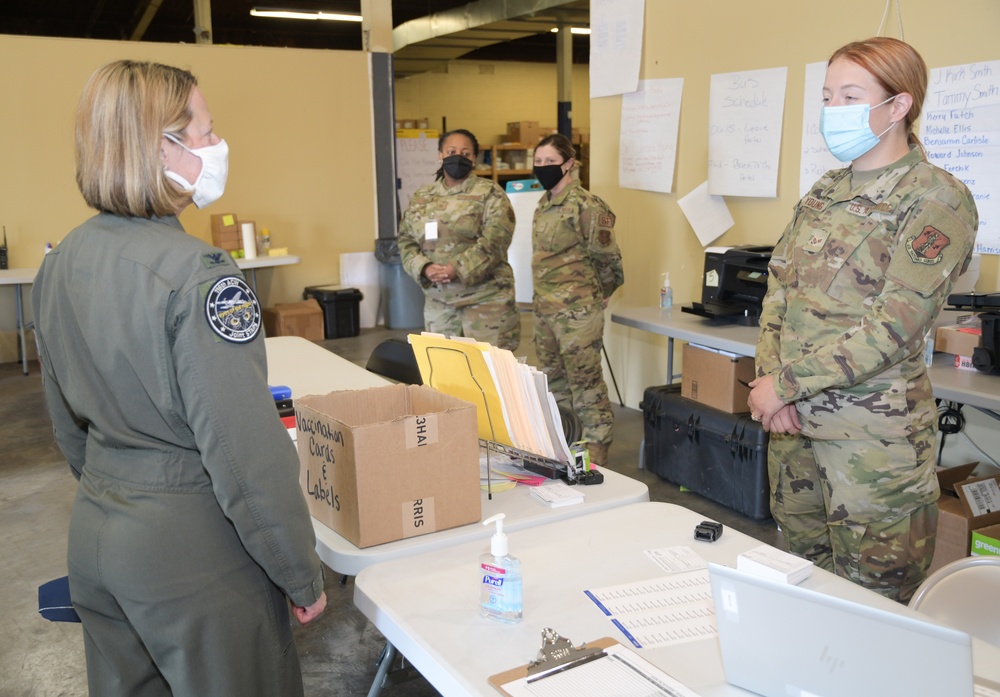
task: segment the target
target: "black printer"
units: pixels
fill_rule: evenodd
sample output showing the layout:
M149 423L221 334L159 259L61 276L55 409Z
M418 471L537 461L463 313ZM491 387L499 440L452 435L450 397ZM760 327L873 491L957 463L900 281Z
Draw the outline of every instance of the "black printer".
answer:
M734 322L750 326L758 325L764 296L767 290L768 266L774 248L770 246L741 246L728 248L710 248L706 251L703 281L702 301L681 307L682 311L719 321Z

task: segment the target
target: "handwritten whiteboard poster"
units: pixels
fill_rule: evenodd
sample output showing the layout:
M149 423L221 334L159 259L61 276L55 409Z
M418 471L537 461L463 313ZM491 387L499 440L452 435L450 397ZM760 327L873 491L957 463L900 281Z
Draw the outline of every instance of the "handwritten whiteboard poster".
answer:
M973 195L979 214L979 230L974 251L981 254L1000 254L1000 140L1000 60L932 69L920 124L920 137L930 162L950 172L966 184Z
M440 165L437 150L438 140L436 136L432 137L421 136L416 138L396 138L396 154L397 176L399 182L398 197L399 209L401 214L406 211L411 196L417 189L434 181L435 174Z
M712 75L710 87L708 192L713 195L772 197L777 196L777 181L784 97L787 77L787 67Z
M819 123L822 106L822 90L825 79L827 61L806 64L804 97L799 189L800 197L805 195L819 178L829 170L847 166L831 154L820 131Z
M645 0L590 0L590 98L628 93L637 90L642 50Z
M619 183L621 187L669 193L673 190L673 180L676 158L678 129L683 83L683 78L640 80L637 91L622 96L619 166Z

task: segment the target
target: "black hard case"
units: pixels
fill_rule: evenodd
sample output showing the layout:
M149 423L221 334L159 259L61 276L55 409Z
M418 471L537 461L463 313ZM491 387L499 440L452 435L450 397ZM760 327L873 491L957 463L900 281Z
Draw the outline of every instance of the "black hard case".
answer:
M681 396L679 384L646 388L641 406L644 417L644 466L662 478L689 489L752 518L760 520L770 517L767 466L768 434L748 414L737 415L713 408Z

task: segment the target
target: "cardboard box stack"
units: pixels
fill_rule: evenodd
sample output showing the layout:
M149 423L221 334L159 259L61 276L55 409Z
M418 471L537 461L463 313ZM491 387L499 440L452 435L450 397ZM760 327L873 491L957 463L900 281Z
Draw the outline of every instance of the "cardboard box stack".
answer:
M236 215L231 214L214 214L211 217L212 243L215 247L231 252L242 249L242 240L239 222Z
M266 336L299 336L314 341L324 340L324 317L322 309L314 297L304 301L293 303L281 303L263 310L263 317Z
M747 400L751 389L745 385L755 378L754 359L696 345L691 343L684 348L681 392L682 396L733 414L739 414L748 412Z
M517 122L507 122L506 142L524 144L530 146L534 146L543 135L542 129L537 121L517 121Z
M312 516L360 548L481 521L481 501L476 406L425 386L397 385L361 390L351 390L301 397L295 401L301 484Z
M1000 554L1000 474L968 478L980 463L972 463L966 465L938 470L938 477L942 492L938 501L939 514L936 547L930 570L935 570L948 563L970 555ZM972 548L972 541L976 539L976 548Z

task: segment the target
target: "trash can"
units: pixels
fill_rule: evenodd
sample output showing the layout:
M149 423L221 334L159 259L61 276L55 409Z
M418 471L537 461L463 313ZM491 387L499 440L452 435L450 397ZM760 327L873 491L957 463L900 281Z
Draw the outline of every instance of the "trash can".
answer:
M346 288L336 285L307 286L303 292L303 299L314 298L319 304L323 312L325 339L331 339L358 336L360 331L360 316L359 305L364 296L362 292L356 288Z
M379 271L382 302L386 327L390 329L423 329L424 325L423 311L424 295L422 288L404 271L395 239L377 240L375 254L380 264Z

